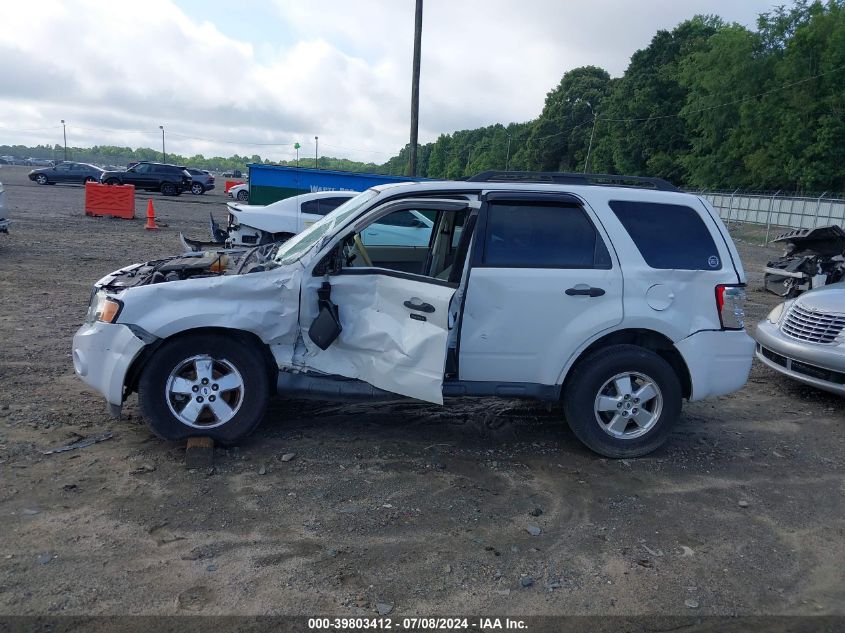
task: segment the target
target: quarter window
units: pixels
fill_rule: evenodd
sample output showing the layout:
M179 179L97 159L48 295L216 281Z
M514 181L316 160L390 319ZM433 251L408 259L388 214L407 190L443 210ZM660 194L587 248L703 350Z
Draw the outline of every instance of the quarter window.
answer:
M583 210L576 205L527 203L521 204L501 202L489 204L485 248L483 259L484 265L492 267L577 268L611 268L611 260L604 242Z
M723 268L718 251L709 231L697 212L690 207L682 205L629 201L611 201L609 205L634 242L649 267L658 269L697 270L717 270Z

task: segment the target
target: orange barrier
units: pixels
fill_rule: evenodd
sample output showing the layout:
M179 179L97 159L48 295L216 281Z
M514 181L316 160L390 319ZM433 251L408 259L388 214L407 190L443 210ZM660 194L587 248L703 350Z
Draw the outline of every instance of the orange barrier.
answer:
M226 180L225 182L224 189L224 193L228 193L230 188L232 188L232 187L240 184L244 184L245 181L241 180Z
M134 185L106 185L90 182L85 184L85 215L94 216L109 216L127 219L134 219L135 200L134 199L135 189Z

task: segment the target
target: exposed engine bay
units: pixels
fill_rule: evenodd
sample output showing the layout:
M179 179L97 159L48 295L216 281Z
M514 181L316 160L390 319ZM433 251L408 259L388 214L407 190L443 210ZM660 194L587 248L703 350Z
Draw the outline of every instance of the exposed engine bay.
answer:
M764 270L764 286L766 290L782 297L793 298L805 291L845 280L845 230L835 224L811 229L797 229L782 235L771 241L786 243L786 248L782 257L768 263Z
M278 244L269 244L249 249L223 249L192 252L128 267L114 273L103 281L102 287L108 290L117 291L127 288L189 279L244 274L263 271L276 266L271 259Z

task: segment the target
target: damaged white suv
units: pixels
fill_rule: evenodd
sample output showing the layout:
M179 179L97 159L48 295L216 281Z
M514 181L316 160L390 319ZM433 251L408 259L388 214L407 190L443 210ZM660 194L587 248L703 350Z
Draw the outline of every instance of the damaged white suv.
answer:
M442 404L444 396L523 397L562 402L566 420L578 438L597 453L614 458L644 455L662 444L680 415L682 401L730 393L746 383L755 345L743 329L744 271L728 232L708 202L657 179L520 172L486 172L464 182L429 182L378 186L358 195L286 242L237 251L194 253L126 267L103 278L95 285L87 320L73 339L73 366L82 379L103 394L116 415L128 395L137 390L143 415L154 432L167 440L206 435L227 444L238 441L259 425L273 390L289 397L350 400L411 398ZM410 210L431 220L427 246L369 241L372 226Z

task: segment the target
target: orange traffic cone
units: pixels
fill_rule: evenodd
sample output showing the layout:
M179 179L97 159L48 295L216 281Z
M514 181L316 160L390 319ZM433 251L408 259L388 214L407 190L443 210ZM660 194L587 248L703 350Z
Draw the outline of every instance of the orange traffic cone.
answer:
M158 228L155 221L155 213L152 199L148 200L146 219L146 224L144 228L147 230L157 230Z

